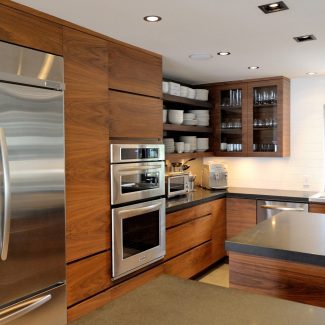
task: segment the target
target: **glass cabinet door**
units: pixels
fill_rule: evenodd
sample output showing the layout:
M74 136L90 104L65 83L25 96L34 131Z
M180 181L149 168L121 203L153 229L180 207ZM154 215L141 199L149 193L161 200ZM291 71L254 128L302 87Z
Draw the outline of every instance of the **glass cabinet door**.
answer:
M218 90L218 103L219 107L218 110L219 113L217 119L217 139L218 144L217 153L226 156L238 156L243 155L247 152L246 139L247 112L246 107L246 89L243 84L239 85L234 84L232 85L223 87Z

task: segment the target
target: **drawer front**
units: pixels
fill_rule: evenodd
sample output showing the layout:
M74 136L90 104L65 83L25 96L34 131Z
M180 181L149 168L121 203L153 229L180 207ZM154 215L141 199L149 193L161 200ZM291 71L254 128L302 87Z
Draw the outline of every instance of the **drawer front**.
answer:
M167 229L166 236L166 255L165 259L169 259L188 250L205 242L211 240L212 232L212 215L207 215L207 216L200 218L194 220L173 228Z
M205 269L210 266L213 261L212 252L212 245L211 240L183 254L164 263L164 272L167 274L187 279L197 274Z
M325 204L310 203L308 208L308 212L315 213L325 213Z
M111 286L111 256L110 252L106 252L69 264L67 267L67 304L70 306L103 290Z

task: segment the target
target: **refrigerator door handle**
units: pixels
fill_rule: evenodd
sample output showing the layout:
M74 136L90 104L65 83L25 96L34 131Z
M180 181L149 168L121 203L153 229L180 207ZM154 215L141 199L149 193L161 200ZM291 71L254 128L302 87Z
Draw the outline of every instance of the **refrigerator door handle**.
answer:
M52 296L53 295L50 294L43 296L22 302L13 306L7 308L1 311L0 312L0 325L7 324L7 323L12 321L23 316L32 311L38 308L50 300L51 300Z
M1 158L3 170L3 185L4 197L3 214L2 227L3 227L1 235L1 260L5 261L7 259L9 242L10 230L11 197L10 178L9 168L8 153L4 128L0 128L0 140Z

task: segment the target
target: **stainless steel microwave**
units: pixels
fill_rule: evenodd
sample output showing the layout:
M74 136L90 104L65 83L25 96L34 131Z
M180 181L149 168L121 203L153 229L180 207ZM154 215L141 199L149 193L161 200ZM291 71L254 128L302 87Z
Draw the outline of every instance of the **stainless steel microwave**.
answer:
M165 185L166 183L166 193L168 198L174 197L179 195L183 195L189 192L190 190L189 178L189 174L187 173L176 173L174 174L170 174L166 176Z

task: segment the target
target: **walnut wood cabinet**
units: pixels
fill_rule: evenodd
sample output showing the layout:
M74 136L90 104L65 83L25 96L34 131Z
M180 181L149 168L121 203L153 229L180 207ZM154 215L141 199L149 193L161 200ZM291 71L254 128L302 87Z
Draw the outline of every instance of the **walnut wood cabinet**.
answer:
M317 203L309 203L308 210L309 212L314 213L320 213L325 214L325 204Z
M227 198L226 209L227 231L227 239L228 239L237 235L241 232L250 228L254 227L256 224L256 200L250 199Z
M210 86L210 90L215 103L214 126L214 134L215 142L214 153L218 156L239 156L262 157L284 157L290 155L290 80L281 76L268 79L247 80L239 82L233 82L217 84Z
M7 7L1 4L0 7L0 39L4 41L55 54L62 55L62 26L55 23L17 10L12 8Z

